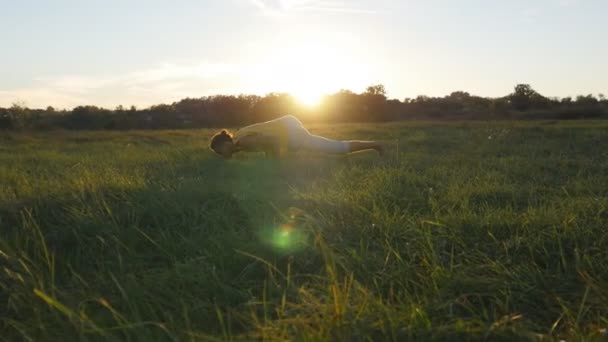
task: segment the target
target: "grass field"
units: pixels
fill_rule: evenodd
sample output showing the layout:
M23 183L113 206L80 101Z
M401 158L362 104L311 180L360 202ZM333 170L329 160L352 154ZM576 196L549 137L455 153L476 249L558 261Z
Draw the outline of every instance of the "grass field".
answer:
M268 160L257 154L240 155L229 161L218 160L206 147L211 130L183 131L0 133L0 339L13 340L272 340L505 340L602 339L608 337L608 122L496 122L414 123L370 125L313 126L311 132L337 138L393 140L391 151L382 159L373 152L337 157L299 153L282 160Z

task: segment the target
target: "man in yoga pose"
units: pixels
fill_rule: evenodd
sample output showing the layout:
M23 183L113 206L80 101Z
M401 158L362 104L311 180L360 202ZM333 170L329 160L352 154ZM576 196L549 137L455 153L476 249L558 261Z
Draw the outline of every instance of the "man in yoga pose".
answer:
M244 127L232 134L224 129L211 138L210 147L213 151L225 158L230 158L233 153L244 151L263 151L272 156L283 156L286 152L301 150L334 154L343 154L372 149L382 155L384 151L381 143L374 141L339 141L313 135L308 131L296 117L289 115L277 119Z

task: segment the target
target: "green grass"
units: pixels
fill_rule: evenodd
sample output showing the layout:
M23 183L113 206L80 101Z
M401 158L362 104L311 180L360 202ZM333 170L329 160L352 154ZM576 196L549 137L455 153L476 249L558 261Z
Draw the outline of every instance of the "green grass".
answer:
M313 126L312 132L338 138L392 140L392 150L382 159L371 152L339 157L299 153L282 160L267 160L256 154L241 155L229 161L218 160L206 148L210 130L180 131L1 133L0 141L0 340L132 340L349 340L602 340L608 321L608 122L475 122Z

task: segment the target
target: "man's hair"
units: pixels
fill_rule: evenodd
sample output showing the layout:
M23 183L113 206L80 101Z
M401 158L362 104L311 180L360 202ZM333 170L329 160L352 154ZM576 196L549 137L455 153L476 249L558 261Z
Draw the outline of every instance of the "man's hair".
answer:
M217 147L226 142L233 142L232 135L226 130L222 130L221 132L217 133L211 138L210 143L210 147L213 151L217 153Z

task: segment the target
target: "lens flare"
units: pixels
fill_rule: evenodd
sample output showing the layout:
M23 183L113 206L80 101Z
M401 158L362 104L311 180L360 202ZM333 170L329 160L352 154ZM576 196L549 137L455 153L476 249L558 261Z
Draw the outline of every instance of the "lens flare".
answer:
M289 249L293 242L293 235L292 237L293 228L289 225L282 225L277 229L273 232L273 236L272 238L274 246L280 249Z
M294 252L300 250L306 246L307 239L307 235L304 231L297 229L293 224L282 224L282 225L268 229L262 234L263 239L267 245L280 252Z
M274 225L266 226L259 231L259 238L263 243L277 252L282 253L291 253L307 248L310 235L310 230L306 228L305 220L302 220L305 214L303 210L293 207L289 207L285 212L278 217L278 225Z

